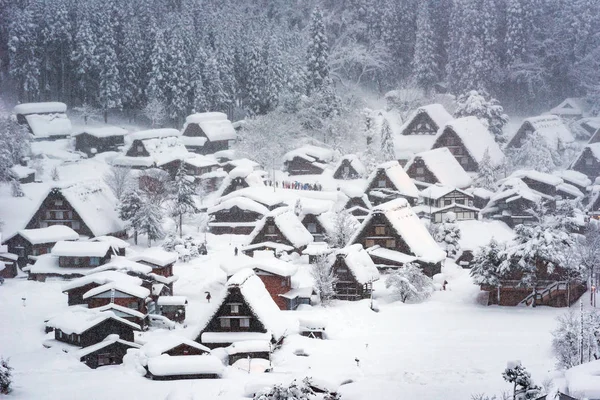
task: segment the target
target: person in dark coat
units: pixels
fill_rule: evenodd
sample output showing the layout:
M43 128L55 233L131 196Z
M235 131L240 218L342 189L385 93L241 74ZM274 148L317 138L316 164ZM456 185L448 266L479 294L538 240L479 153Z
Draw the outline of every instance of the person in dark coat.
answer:
M211 297L211 296L210 292L205 292L207 293L206 298L208 303L210 303Z

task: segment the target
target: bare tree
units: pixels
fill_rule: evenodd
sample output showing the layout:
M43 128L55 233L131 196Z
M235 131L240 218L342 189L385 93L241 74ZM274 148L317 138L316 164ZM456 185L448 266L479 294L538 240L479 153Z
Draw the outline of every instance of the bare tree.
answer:
M87 125L88 121L93 121L99 119L101 112L95 107L89 104L85 103L78 107L74 107L75 111L79 112L84 121L84 124Z
M334 221L334 228L332 232L327 235L326 239L330 246L336 248L341 248L347 245L352 235L357 229L359 225L358 221L346 210L343 210L336 214Z
M151 99L148 103L143 109L143 113L151 122L152 129L160 125L166 119L167 115L166 109L164 104L160 101L156 99Z
M132 189L133 184L133 180L130 168L113 166L104 174L104 181L107 185L112 191L117 199L121 199L122 195L128 191Z

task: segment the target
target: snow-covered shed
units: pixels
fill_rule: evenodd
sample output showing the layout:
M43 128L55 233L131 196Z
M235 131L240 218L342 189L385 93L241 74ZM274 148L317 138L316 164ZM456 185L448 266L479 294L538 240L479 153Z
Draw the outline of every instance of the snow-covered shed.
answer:
M84 302L90 309L104 306L108 304L112 303L135 310L144 314L148 313L146 302L150 295L150 291L144 287L126 280L121 279L115 281L109 282L103 285L92 288L85 292L82 297Z
M334 179L342 179L346 180L351 179L358 179L363 178L366 174L366 169L364 165L357 155L353 154L349 154L342 157L336 166L333 175Z
M239 158L241 159L230 160L220 164L225 172L229 173L233 169L238 167L242 167L248 169L255 170L262 169L259 163L250 159L246 158Z
M250 269L243 269L232 276L227 283L226 292L212 302L212 311L201 325L196 340L210 348L227 347L233 343L251 340L264 340L278 342L284 335L288 328L279 308L272 299L260 278Z
M12 236L7 238L4 242L8 247L8 251L18 256L18 264L22 269L29 261L29 256L37 256L49 253L56 242L66 240L79 240L79 234L69 227L64 225L53 225L44 228L30 229L22 229Z
M210 353L210 349L207 347L197 342L175 334L168 334L155 338L151 338L150 340L143 344L142 351L147 357L157 357L165 354L173 357L188 356L195 356L204 355Z
M453 119L452 115L440 104L431 104L419 108L410 115L400 129L401 135L436 135L439 129L443 127L449 121Z
M567 199L583 198L584 194L576 187L566 182L560 177L556 175L541 172L533 170L517 170L508 177L498 182L502 186L504 186L504 182L514 182L517 178L531 189L537 192L551 197L560 196Z
M181 323L185 320L186 316L186 308L188 304L187 298L184 296L159 296L156 302L156 305L160 313L160 314L173 321Z
M271 188L265 186L265 187L244 188L233 192L218 199L216 203L218 204L231 199L241 197L250 199L264 206L271 211L275 209L286 205L287 198L284 195L282 191L275 191Z
M208 225L212 234L243 234L247 235L253 231L257 222L269 213L269 209L263 205L249 198L243 197L232 197L222 201L218 204L207 209L210 220Z
M17 118L17 122L22 125L26 125L29 131L33 136L34 140L41 140L48 139L52 140L66 138L71 134L72 130L71 122L66 114L67 107L66 104L58 102L43 102L39 103L26 103L15 106L14 113Z
M289 152L285 154L283 158L284 164L284 170L288 172L291 175L317 175L322 173L333 159L334 155L333 151L329 149L312 145L306 145Z
M169 252L156 247L154 248L147 249L140 253L133 255L129 259L136 262L150 266L152 269L152 273L165 277L169 277L173 276L173 266L178 258L178 254L175 252Z
M191 176L202 179L202 175L209 174L212 172L216 172L219 168L219 164L215 157L211 155L206 155L194 154L189 157L184 159L183 163L186 169L186 173Z
M568 170L560 170L553 172L553 174L563 179L564 182L572 185L578 188L581 192L585 193L588 187L592 184L592 180L582 173L575 170L570 169Z
M336 298L342 300L358 300L370 297L372 292L372 285L374 281L379 280L379 272L370 256L360 244L354 244L335 251L332 266L332 272L337 278L334 289Z
M580 153L572 164L570 168L575 171L579 172L585 175L589 178L593 180L600 175L600 142L598 143L587 144Z
M249 236L249 245L267 242L281 243L292 247L298 250L302 250L305 246L314 241L312 234L306 229L292 209L288 207L282 207L270 212L257 223L255 228Z
M561 103L550 110L549 113L566 119L577 119L588 116L589 111L591 107L585 98L567 98L561 102Z
M445 253L438 245L405 199L396 199L373 208L370 214L363 222L359 228L349 241L350 244L360 243L365 249L378 245L384 248L409 256L415 257L428 275L432 276L440 271L442 262L445 258Z
M511 227L521 224L530 224L535 222L535 218L529 210L534 209L542 200L549 204L553 205L555 201L553 197L544 194L536 191L530 188L520 180L515 181L514 178L509 185L505 184L503 188L491 197L486 207L480 211L484 217L500 220L504 222Z
M456 119L448 122L442 129L431 149L443 148L444 147L448 148L466 172L477 172L485 154L489 154L491 165L499 165L504 159L504 154L496 142L493 136L482 122L477 117L471 116Z
M463 189L471 185L472 179L453 155L448 148L443 147L416 154L404 167L409 177L416 181L417 186L426 186L437 183Z
M414 183L397 161L391 161L378 165L370 175L367 181L367 187L366 192L372 204L376 205L398 198L404 198L411 204L416 204L420 193Z
M233 365L239 360L246 360L249 358L253 360L258 359L270 360L270 355L272 350L272 346L270 342L266 340L251 340L247 341L239 342L234 343L225 349L227 356L229 365Z
M94 288L113 282L121 281L125 282L129 285L134 285L138 286L142 285L142 280L138 277L128 275L125 273L114 271L100 271L102 272L91 273L70 281L62 286L62 292L68 295L68 306L84 304L83 294Z
M114 254L118 256L126 256L126 249L130 247L130 244L124 240L113 236L107 235L103 235L101 236L97 236L89 240L92 242L105 242L109 243L112 249Z
M90 368L95 369L102 366L111 365L121 365L124 357L129 349L139 349L141 346L130 341L121 340L117 334L113 334L107 336L103 341L84 348L77 352L77 357Z
M265 187L263 180L263 176L267 174L265 171L259 171L243 167L237 167L230 171L221 184L220 188L217 191L217 196L225 196L235 191L245 188Z
M72 134L75 139L75 149L85 153L90 157L91 157L98 153L113 151L118 151L120 146L124 146L124 138L128 131L120 127L115 126L87 127Z
M506 149L515 148L520 148L528 136L534 133L538 134L544 138L551 149L562 150L565 145L571 143L575 140L570 130L565 125L560 117L555 115L543 115L541 116L526 118L522 123L518 130L506 145Z
M51 318L46 323L46 330L54 330L55 336L55 340L81 347L86 347L103 341L108 335L115 334L122 339L130 342L134 342L134 331L140 331L140 326L117 316L112 311L100 311L96 309L90 309L83 307L78 306L72 307L67 311Z
M153 380L170 380L193 379L216 379L221 377L224 367L222 363L217 357L208 354L204 355L195 355L183 357L164 355L153 357L148 360L147 371L147 377Z
M182 132L182 139L186 148L191 152L202 154L212 154L219 151L228 150L238 137L232 124L228 119L226 114L218 112L206 112L204 113L197 113L187 116Z
M28 166L18 164L11 167L10 172L12 176L18 180L20 184L30 183L35 181L35 177L36 171Z

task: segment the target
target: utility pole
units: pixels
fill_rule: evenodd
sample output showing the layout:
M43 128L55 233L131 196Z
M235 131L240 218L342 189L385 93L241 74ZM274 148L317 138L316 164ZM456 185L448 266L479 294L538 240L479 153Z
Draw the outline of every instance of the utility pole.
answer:
M584 364L584 323L583 304L583 299L580 299L580 364Z

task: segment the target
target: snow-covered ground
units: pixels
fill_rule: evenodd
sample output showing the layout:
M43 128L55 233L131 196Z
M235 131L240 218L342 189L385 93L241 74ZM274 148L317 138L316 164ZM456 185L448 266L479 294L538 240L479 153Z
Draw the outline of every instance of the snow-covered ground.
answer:
M432 298L421 304L404 304L391 301L383 280L375 284L375 296L381 310L377 313L370 311L368 300L357 302L336 302L325 308L317 307L285 312L285 316L294 319L309 316L327 320L329 340L320 341L292 335L273 357L274 374L251 374L229 367L221 380L151 381L142 377L129 365L105 367L92 370L60 350L42 348L44 319L67 308L67 296L61 293L62 281L34 282L23 279L8 280L0 288L1 354L9 359L14 369L15 389L12 399L81 399L83 394L88 399L139 398L164 399L174 390L193 393L199 399L242 399L247 383L288 381L307 376L333 381L354 380L341 388L342 399L393 398L400 395L404 398L465 400L475 393L498 393L509 388L500 375L508 360L519 359L532 373L535 380L540 384L553 369L554 361L550 351L551 331L555 325L555 317L565 310L541 307L535 308L488 307L477 304L478 288L471 283L468 273L447 260L444 270L449 290L434 293ZM195 328L207 310L205 291L217 292L226 280L218 265L223 260L233 260L233 247L245 239L241 236L218 236L208 235L209 255L175 267L175 273L181 277L175 285L175 294L188 296L187 327L178 328L180 334L193 338ZM306 265L300 265L300 276L307 277ZM167 332L158 330L143 335L158 336ZM299 350L309 355L305 357L295 355Z

